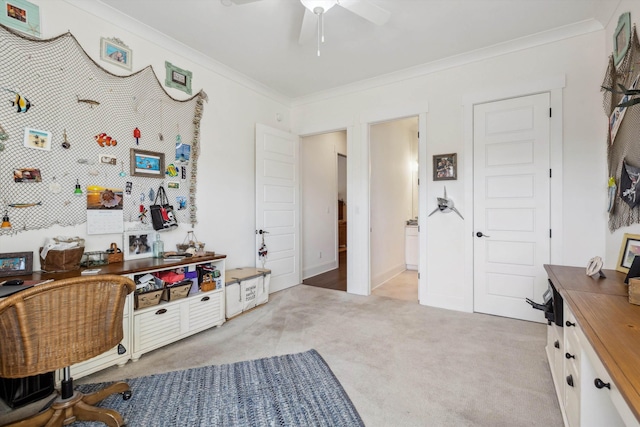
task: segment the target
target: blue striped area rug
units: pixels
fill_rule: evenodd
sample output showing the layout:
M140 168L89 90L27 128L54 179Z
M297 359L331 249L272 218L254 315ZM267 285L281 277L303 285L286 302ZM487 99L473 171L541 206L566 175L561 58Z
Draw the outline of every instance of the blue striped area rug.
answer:
M365 426L352 402L327 364L317 351L312 349L306 352L223 365L203 367L125 380L132 389L132 398L126 401L119 394L111 395L98 405L116 410L121 414L129 427L164 426L328 426ZM90 394L106 385L102 383L78 385L77 390ZM77 426L105 426L100 422L76 422Z

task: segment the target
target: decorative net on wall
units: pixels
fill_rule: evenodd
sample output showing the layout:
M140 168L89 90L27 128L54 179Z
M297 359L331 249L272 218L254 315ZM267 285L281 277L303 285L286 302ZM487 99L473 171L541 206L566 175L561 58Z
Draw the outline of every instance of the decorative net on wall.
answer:
M608 133L607 142L608 170L609 176L614 177L618 186L618 193L614 199L614 204L609 216L609 228L611 232L623 226L627 226L636 223L640 223L640 207L631 208L620 196L620 181L624 160L631 166L640 167L640 104L626 108L625 114L612 144L610 131ZM609 58L609 63L602 86L620 91L619 84L629 89L640 70L640 45L634 25L628 50L618 67L614 65L613 56ZM616 93L603 89L603 105L605 114L609 117L624 95Z
M201 91L189 100L179 101L168 95L150 66L128 76L117 76L104 69L89 57L70 32L48 40L32 39L0 25L0 132L4 131L8 138L0 141L4 148L0 153L0 210L7 210L13 226L11 230L0 230L2 234L49 227L55 224L68 226L86 222L86 189L88 184L125 190L127 181L132 183L131 195L123 198L124 221L137 222L141 204L148 208L153 202L149 197L149 189L156 193L160 184L164 185L179 223L197 223L195 193L199 147L199 126L206 94ZM165 153L165 168L174 163L179 175L171 177L162 171L161 178L130 176L130 148ZM50 132L49 150L29 148L24 146L25 128ZM39 168L42 182L14 182L14 169ZM176 136L185 144L191 145L190 160L186 163L176 162ZM103 132L117 141L117 145L100 147L95 137ZM31 103L27 111L19 112L19 105L11 105L16 101L17 93ZM100 163L100 155L116 158L116 165ZM78 181L85 196L73 196ZM185 198L188 202L180 211L177 197ZM138 146L133 133L136 127L141 131ZM11 204L35 204L30 207L10 207ZM177 182L178 188L167 188L168 182ZM64 148L65 136L70 148ZM144 221L150 224L150 213Z

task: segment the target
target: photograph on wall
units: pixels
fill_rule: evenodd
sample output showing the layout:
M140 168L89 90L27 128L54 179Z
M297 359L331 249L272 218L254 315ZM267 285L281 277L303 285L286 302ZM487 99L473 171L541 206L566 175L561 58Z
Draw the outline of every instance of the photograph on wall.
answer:
M433 181L448 180L457 180L457 153L450 153L452 154L433 155Z
M0 23L9 27L27 34L34 37L40 37L40 25L39 6L25 0L2 0L2 12L0 15Z
M130 172L132 176L155 177L160 178L164 177L164 153L141 150L133 148L130 151L131 170Z
M39 169L35 168L21 168L19 169L15 169L13 174L14 178L14 182L19 183L38 182L42 181L41 173Z
M100 209L123 210L123 193L122 189L112 188L107 188L100 186L96 186L92 185L87 187L87 209Z
M181 143L176 145L176 162L183 163L188 163L188 162L190 158L191 146L188 144Z
M101 40L101 58L103 61L111 63L130 70L132 69L132 50L120 40L116 38L103 38Z
M51 140L52 136L51 132L29 128L25 128L24 139L24 147L40 150L51 151Z

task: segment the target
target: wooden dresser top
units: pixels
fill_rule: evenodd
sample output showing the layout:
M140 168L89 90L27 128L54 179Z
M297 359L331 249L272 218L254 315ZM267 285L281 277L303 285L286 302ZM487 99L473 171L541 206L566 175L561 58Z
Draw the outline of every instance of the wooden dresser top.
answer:
M623 283L626 275L614 270L602 270L607 278L588 277L584 267L572 267L553 265L545 265L549 278L571 309L579 325L637 419L640 420L640 306L628 303L628 287Z

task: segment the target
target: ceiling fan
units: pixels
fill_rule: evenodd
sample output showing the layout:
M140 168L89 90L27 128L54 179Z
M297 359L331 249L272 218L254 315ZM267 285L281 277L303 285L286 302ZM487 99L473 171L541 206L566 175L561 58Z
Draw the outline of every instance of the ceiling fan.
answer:
M320 45L324 40L324 32L323 27L324 15L332 8L337 5L344 8L368 21L378 25L383 25L390 19L390 12L366 0L300 0L301 4L305 7L305 11L298 40L299 44L304 44L317 32L317 42L318 46L317 55L320 56ZM241 5L261 0L221 0L223 5L228 6L232 4Z

